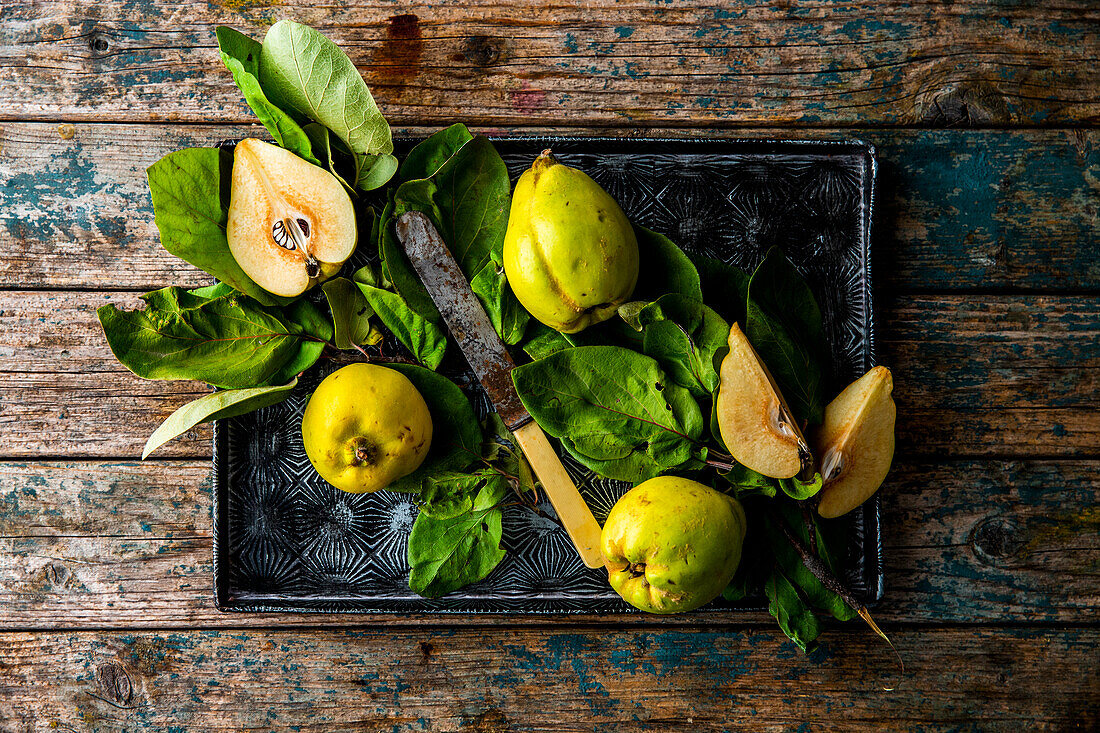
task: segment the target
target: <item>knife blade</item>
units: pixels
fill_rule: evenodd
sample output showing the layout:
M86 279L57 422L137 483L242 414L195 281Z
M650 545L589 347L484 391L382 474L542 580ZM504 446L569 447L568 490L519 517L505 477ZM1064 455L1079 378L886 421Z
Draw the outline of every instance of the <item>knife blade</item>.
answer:
M562 523L586 565L591 568L603 566L603 557L600 548L600 527L541 430L524 407L512 382L511 372L515 364L493 327L482 305L473 292L464 274L430 219L421 212L411 211L399 216L394 228L413 268L421 279L447 326L506 426L512 432L539 479Z

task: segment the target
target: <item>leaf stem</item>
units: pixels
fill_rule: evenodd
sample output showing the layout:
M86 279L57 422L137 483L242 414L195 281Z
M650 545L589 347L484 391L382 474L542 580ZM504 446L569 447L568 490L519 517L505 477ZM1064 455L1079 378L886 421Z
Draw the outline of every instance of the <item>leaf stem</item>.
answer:
M903 675L905 670L904 661L890 639L876 624L865 605L857 599L853 592L834 575L825 562L815 555L791 530L784 519L775 512L770 510L772 522L779 527L787 541L799 556L806 568L829 590L836 594L859 615L862 620L881 638L885 641L897 658Z

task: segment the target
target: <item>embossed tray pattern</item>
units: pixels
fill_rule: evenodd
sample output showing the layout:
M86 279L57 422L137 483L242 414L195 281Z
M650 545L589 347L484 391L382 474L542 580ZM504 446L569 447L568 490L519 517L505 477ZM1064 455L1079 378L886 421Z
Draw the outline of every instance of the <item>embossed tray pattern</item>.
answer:
M485 580L436 600L421 599L408 588L407 538L417 511L410 495L387 492L351 496L327 485L309 465L300 436L301 414L313 389L335 366L330 363L313 368L286 402L214 425L214 571L216 606L227 611L598 613L633 611L608 587L605 571L585 568L561 528L518 505L505 510L502 535L508 556ZM822 307L838 385L862 373L874 363L869 244L875 170L873 149L859 142L699 141L545 138L494 139L514 181L542 149L550 146L562 161L586 171L618 200L633 221L670 236L690 254L710 255L751 272L772 245L780 245L809 282ZM847 582L869 602L881 597L883 585L878 499L848 517L852 532L844 569ZM562 459L601 522L628 484L599 478L565 454ZM482 416L490 406L454 344L441 370L461 384ZM397 146L402 153L413 143L404 140Z

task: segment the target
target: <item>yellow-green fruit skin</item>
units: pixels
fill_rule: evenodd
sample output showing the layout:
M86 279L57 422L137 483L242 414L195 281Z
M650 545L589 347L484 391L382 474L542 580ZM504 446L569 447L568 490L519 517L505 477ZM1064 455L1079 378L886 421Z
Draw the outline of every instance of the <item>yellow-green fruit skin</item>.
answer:
M690 611L715 599L729 583L738 568L746 530L746 514L737 500L700 483L688 479L668 476L650 479L627 492L613 507L602 530L601 546L612 587L632 606L649 613L666 614Z
M399 372L379 365L358 363L346 366L326 377L313 393L303 415L302 428L303 443L309 460L320 475L336 488L353 493L373 492L416 470L426 457L432 440L432 421L426 402L410 380Z
M513 195L504 246L504 267L508 282L519 301L537 320L563 333L575 333L613 316L620 305L629 299L637 282L639 270L639 256L637 240L631 224L615 200L583 172L559 163L545 152L519 179Z

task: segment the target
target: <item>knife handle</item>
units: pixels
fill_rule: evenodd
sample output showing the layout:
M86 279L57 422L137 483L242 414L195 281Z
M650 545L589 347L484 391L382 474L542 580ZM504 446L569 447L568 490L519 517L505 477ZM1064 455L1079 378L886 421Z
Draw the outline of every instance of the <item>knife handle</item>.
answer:
M594 568L604 567L604 559L600 548L601 528L539 426L533 420L512 433L541 483L565 529L587 567Z

